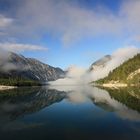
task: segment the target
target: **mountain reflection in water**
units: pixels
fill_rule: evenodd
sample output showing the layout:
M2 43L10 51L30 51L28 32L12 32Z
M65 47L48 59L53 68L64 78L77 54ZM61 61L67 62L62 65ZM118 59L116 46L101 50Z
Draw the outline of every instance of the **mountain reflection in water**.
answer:
M47 87L25 88L20 88L12 90L4 91L0 91L0 137L7 140L12 138L17 139L52 139L80 139L84 140L93 139L101 139L105 138L110 139L130 139L137 140L140 136L140 90L135 88L135 89L128 88L122 89L100 89L96 87L86 86L51 86Z

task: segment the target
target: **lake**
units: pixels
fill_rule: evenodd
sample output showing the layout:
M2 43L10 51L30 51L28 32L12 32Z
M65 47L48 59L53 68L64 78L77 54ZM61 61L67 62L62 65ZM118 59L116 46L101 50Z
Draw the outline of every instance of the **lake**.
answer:
M47 87L25 88L21 88L5 91L0 91L0 140L32 140L54 140L58 139L63 140L101 140L105 139L110 140L140 140L140 89L135 88L115 89L100 89L96 87L86 86L82 85L80 86L51 86Z

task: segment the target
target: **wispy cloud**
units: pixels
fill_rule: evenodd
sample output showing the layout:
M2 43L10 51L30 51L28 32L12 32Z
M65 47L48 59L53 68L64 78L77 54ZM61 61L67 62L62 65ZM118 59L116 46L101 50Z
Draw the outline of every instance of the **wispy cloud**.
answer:
M0 28L3 28L8 26L12 24L13 20L12 18L5 17L4 15L0 14Z
M92 73L86 76L89 76L90 81L93 81L106 77L109 73L111 71L122 64L123 63L129 59L135 56L136 54L140 53L140 48L138 48L134 46L129 46L121 48L120 48L115 51L112 55L112 59L107 63L105 67L98 69L92 72L90 72Z
M124 1L121 5L119 9L115 14L110 10L105 7L97 7L91 10L81 7L76 4L72 4L68 1L60 0L59 2L56 0L25 0L24 3L22 1L21 3L16 11L15 15L14 15L16 19L14 23L11 27L7 29L8 35L14 37L12 36L19 38L23 36L32 37L36 36L41 37L46 31L58 37L62 42L66 46L87 36L91 37L103 35L113 35L126 36L124 35L130 36L135 34L139 34L140 30L140 20L139 16L140 10L140 0L134 0Z
M39 45L25 44L11 43L0 43L0 49L2 49L8 51L17 52L32 51L45 51L48 49L45 47L39 46Z
M138 48L134 46L127 46L129 47L125 47L117 49L112 55L112 59L103 67L97 67L99 68L95 70L90 72L87 70L86 69L74 66L69 68L67 73L66 78L62 79L59 79L55 81L49 83L52 85L87 85L89 82L98 80L107 76L109 73L111 71L122 64L123 63L129 59L133 57L137 54L140 53L140 48Z

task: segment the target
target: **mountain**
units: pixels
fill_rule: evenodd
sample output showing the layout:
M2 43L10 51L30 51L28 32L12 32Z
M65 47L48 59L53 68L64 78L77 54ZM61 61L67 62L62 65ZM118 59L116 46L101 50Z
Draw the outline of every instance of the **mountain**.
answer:
M97 83L103 83L101 84L109 83L113 84L124 83L131 85L140 85L140 54L135 55L133 58L132 58L122 64L111 72L110 72L108 76L104 78L97 81Z
M100 59L95 62L90 66L89 71L94 71L102 68L106 66L106 65L112 58L112 56L110 55L105 55L104 57Z
M49 65L43 63L36 59L32 58L27 58L21 55L15 54L17 53L8 52L8 56L3 60L4 59L0 59L0 79L10 79L14 80L16 79L21 80L21 78L23 82L23 80L27 80L36 81L42 83L49 81L51 81L64 77L65 73L62 69L53 67Z

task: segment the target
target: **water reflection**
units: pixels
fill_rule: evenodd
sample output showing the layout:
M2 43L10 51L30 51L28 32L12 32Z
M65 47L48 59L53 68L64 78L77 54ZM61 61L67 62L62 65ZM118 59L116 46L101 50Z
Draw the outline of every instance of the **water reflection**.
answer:
M120 126L124 129L132 133L132 128L135 133L136 139L140 134L140 90L138 89L124 88L126 89L100 89L96 87L88 86L50 86L48 87L26 88L22 88L6 91L0 91L0 136L5 137L5 133L13 131L15 132L20 131L27 135L35 135L32 130L40 132L36 136L42 133L42 135L51 135L55 133L59 130L61 125L61 129L62 137L66 132L66 131L75 133L70 137L75 138L76 133L78 130L78 137L81 133L87 138L93 138L91 129L96 135L96 131L106 131L106 133L110 133L111 129L107 130L103 124L105 124L109 121L114 120L111 124L113 128L115 125L114 131L118 130ZM30 133L25 132L26 129L30 130ZM88 131L84 133L85 127ZM87 136L88 132L91 135ZM120 122L117 125L116 122ZM121 126L122 124L125 126ZM10 138L10 136L6 139ZM19 138L17 135L17 139ZM45 137L48 138L48 136Z
M63 92L55 90L50 90L46 88L42 88L37 87L39 88L20 88L12 90L5 91L1 91L0 94L0 127L1 127L6 124L6 128L10 129L11 126L13 127L13 124L11 125L11 122L17 119L20 117L22 117L25 115L37 112L46 107L49 106L54 103L59 102L65 98L65 92ZM23 123L16 122L14 125L14 129L18 126L19 129L19 126L23 128L26 128L27 126ZM35 126L35 124L31 125L28 126L28 127ZM10 124L7 123L9 123L10 121Z
M114 112L120 117L123 119L128 119L134 121L140 121L140 89L134 88L130 88L112 89L101 89L96 87L88 86L51 86L49 88L58 90L68 92L67 96L69 101L77 103L85 102L89 100L91 100L96 106L100 107L105 110Z

